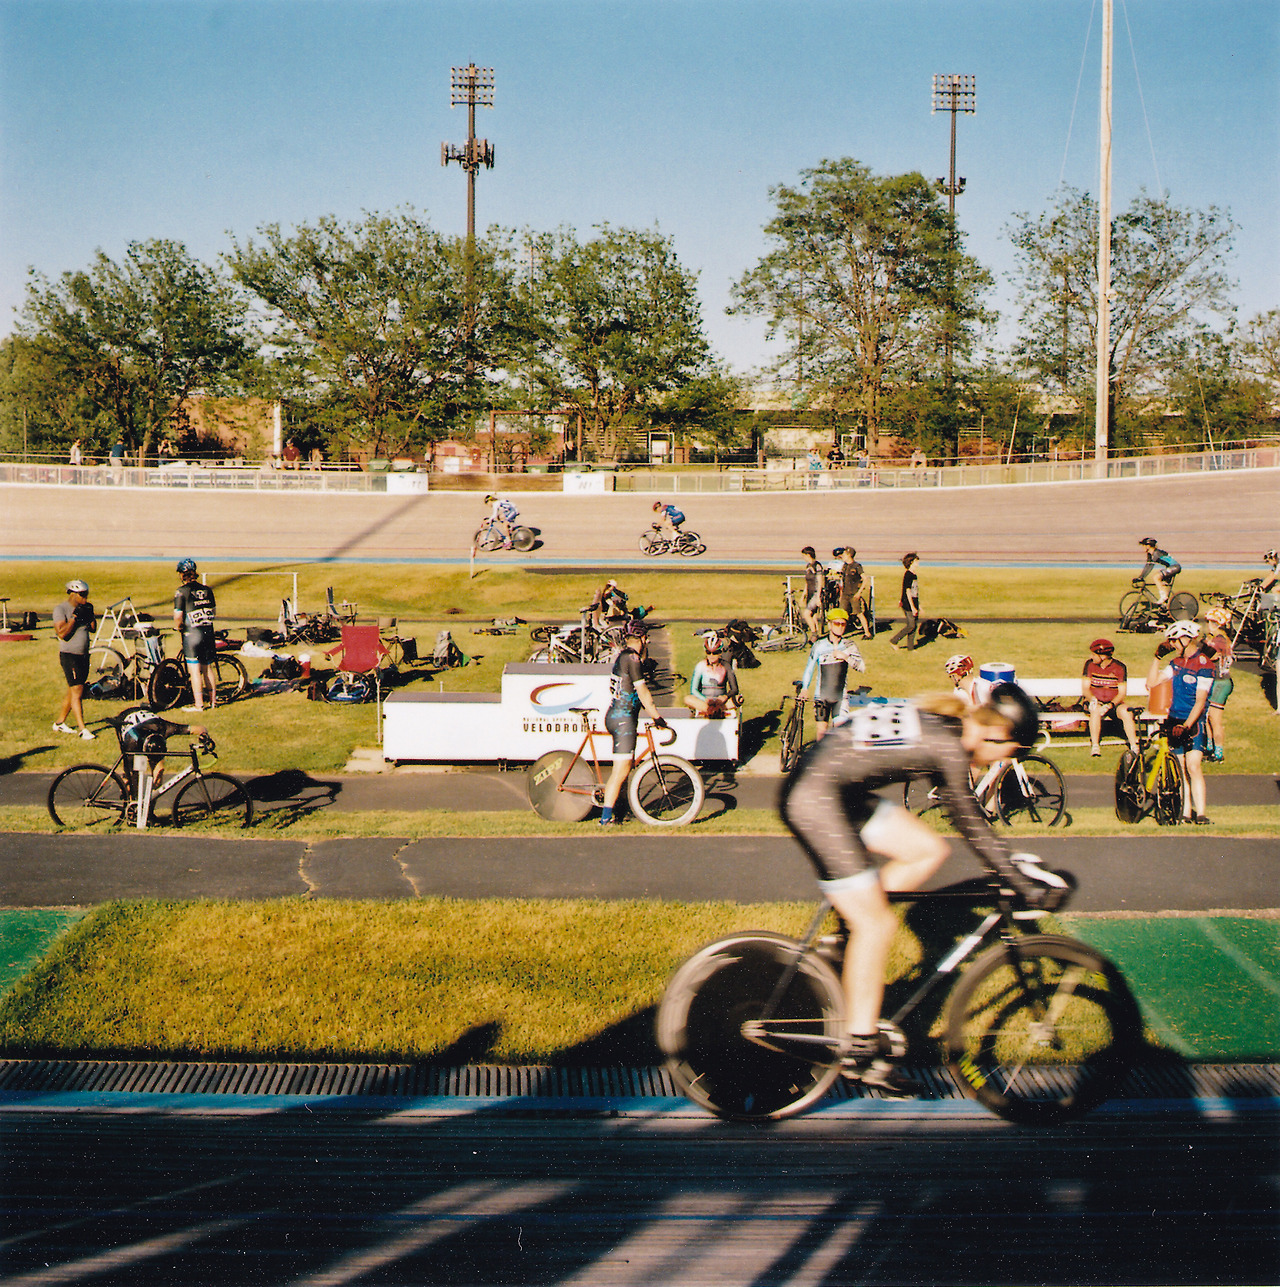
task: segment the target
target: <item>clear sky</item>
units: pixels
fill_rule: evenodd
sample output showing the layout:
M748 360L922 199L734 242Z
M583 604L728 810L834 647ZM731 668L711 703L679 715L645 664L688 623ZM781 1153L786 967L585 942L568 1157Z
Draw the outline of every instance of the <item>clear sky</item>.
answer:
M465 176L459 166L440 167L440 143L466 140L466 110L450 110L450 67L472 62L495 69L495 108L479 111L477 132L495 145L497 167L478 176L478 223L539 230L570 224L586 235L598 223L660 228L701 282L708 334L721 358L745 371L769 356L761 324L724 316L730 285L764 253L770 189L826 157L853 156L879 173L947 173L950 118L930 113L933 73L976 74L977 114L959 118L958 171L969 183L956 208L971 251L1002 278L1012 264L1006 229L1015 213L1046 209L1060 181L1097 193L1101 0L0 0L0 334L11 330L31 265L50 276L87 266L97 248L117 258L130 241L171 237L208 263L268 222L291 226L329 213L347 221L411 204L446 234L465 231ZM1121 210L1139 189L1166 190L1179 206L1225 206L1239 225L1234 273L1242 317L1280 304L1280 3L1265 0L1115 0L1114 204ZM1007 285L992 300L1012 320Z

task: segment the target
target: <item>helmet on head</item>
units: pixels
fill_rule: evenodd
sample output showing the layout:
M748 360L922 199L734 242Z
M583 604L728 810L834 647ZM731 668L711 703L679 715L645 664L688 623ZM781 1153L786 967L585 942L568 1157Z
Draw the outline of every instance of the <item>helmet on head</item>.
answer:
M1264 560L1269 561L1280 561L1280 551L1274 548L1269 548L1264 555Z
M633 619L627 623L624 629L624 636L628 638L643 638L647 637L648 628L643 621Z
M971 672L974 664L971 656L963 654L955 654L945 661L945 669L948 675L961 676Z
M984 705L993 710L1010 724L1012 739L1025 749L1030 749L1036 742L1039 731L1039 719L1038 708L1032 698L1016 684L1007 682L994 685L991 689Z
M1204 613L1205 622L1220 628L1227 628L1232 623L1232 614L1229 609L1219 606L1215 606L1207 609Z
M1154 537L1144 537L1139 543L1140 546L1158 546L1158 539Z
M1164 638L1170 642L1184 639L1198 639L1202 633L1200 625L1196 621L1186 620L1174 622L1164 630Z
M179 574L184 576L194 574L197 570L197 565L195 561L189 557L185 557L178 561L176 566L176 570Z
M484 503L488 504L492 502L497 499L496 495L491 493L487 493L484 498Z
M653 503L652 509L655 513L663 508L663 502L659 500Z
M1089 651L1095 653L1101 653L1110 654L1114 652L1114 645L1110 640L1103 638L1097 638L1089 646Z
M725 646L725 642L718 633L710 633L704 637L704 648L707 653L718 655L723 652Z
M838 622L846 625L849 619L849 615L847 611L841 608L837 608L830 610L827 614L827 619L828 625Z
M89 592L89 588L86 582L80 579L72 579L66 585L66 589L67 593L76 593L87 596Z

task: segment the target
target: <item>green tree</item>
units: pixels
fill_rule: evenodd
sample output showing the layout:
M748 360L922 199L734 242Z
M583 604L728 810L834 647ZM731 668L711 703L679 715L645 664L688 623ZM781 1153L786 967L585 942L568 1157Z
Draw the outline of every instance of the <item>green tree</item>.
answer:
M748 440L751 419L740 410L743 391L742 380L722 371L714 371L706 375L694 377L672 392L660 398L653 414L654 428L671 429L677 442L683 445L693 445L712 454L717 463L721 455L741 450Z
M1141 191L1126 211L1112 220L1112 301L1109 331L1110 402L1114 409L1128 396L1155 388L1181 345L1210 317L1230 314L1230 280L1225 272L1235 228L1228 214L1212 206L1204 211L1187 210ZM1083 395L1093 382L1098 330L1097 247L1099 209L1091 196L1065 187L1050 210L1034 218L1022 212L1009 234L1017 257L1012 279L1018 288L1021 334L1017 349L1020 359L1063 392Z
M615 459L629 431L647 426L663 398L710 374L710 351L704 336L695 276L681 267L670 239L657 232L602 226L593 239L582 244L570 228L538 236L531 243L536 270L526 289L537 332L531 358L531 379L542 396L558 407L570 407L583 416L589 450L599 458Z
M126 441L149 454L160 437L177 429L184 400L196 394L218 391L232 381L248 355L242 334L243 306L233 290L213 270L193 259L181 243L165 240L130 243L120 264L99 251L88 271L65 273L54 283L33 270L18 331L29 346L32 402L51 420L61 424L63 435L93 437L106 421Z
M466 239L442 237L411 211L369 216L360 224L344 224L329 215L286 235L276 224L259 230L260 240L234 245L228 261L235 278L265 304L263 381L305 405L324 426L331 447L360 443L378 458L421 448L460 429L469 433L471 417L490 400L491 384L514 359L524 332L507 240L498 232L476 245L474 265L474 314L466 308Z
M1250 318L1238 340L1239 352L1238 360L1242 369L1275 386L1280 384L1280 309L1273 309Z
M806 391L810 404L824 402L862 415L873 452L881 432L885 390L895 381L919 382L938 372L945 333L950 324L954 356L964 358L971 348L977 323L985 319L980 300L991 279L987 271L965 251L934 185L917 173L881 177L849 157L803 171L800 184L770 189L777 213L764 229L774 246L734 287L732 312L766 317L770 335L784 335L787 350L775 370L789 372Z

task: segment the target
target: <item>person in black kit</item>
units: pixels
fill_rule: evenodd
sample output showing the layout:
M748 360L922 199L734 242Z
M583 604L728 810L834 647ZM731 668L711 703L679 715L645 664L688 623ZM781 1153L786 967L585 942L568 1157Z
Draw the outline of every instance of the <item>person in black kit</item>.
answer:
M918 553L911 552L903 556L902 561L904 572L900 597L900 605L906 617L903 627L890 639L891 646L899 650L901 646L899 642L904 636L908 639L907 650L913 650L915 646L915 638L919 623L920 612L917 568L919 564Z
M1034 855L1014 854L992 829L971 791L970 772L1025 752L1035 743L1039 720L1034 702L1014 684L994 685L986 704L973 708L951 693L918 702L873 703L857 709L804 754L781 792L780 814L809 857L824 893L851 934L842 970L849 1032L843 1074L892 1096L912 1093L897 1077L894 1059L902 1054L901 1035L880 1021L886 967L897 924L886 893L919 889L936 873L950 853L951 844L884 790L918 778L930 778L951 824L989 869L1030 906L1042 906L1067 882L1040 867Z
M138 708L121 715L118 725L121 749L127 758L140 754L146 754L152 772L152 789L158 787L162 781L167 740L170 736L187 735L206 740L208 733L207 727L199 724L183 725L166 720L160 715L144 708ZM133 771L132 759L128 758L127 765L130 770L127 776L131 796L138 786L137 776Z
M196 561L184 557L176 566L183 583L174 594L174 627L182 636L183 654L189 670L194 705L187 709L198 712L205 708L205 694L207 686L209 710L216 706L216 683L212 668L216 655L214 627L216 603L213 591L198 581Z
M804 572L805 583L804 602L799 612L800 619L805 627L809 644L815 642L821 632L820 620L825 582L825 570L822 564L817 558L814 547L807 546L800 550L806 561Z
M625 643L612 668L611 685L611 702L604 720L606 730L612 735L614 758L612 771L604 789L604 802L599 822L602 827L617 823L614 809L631 769L638 736L638 722L642 710L661 728L668 727L654 704L643 676L642 665L647 636L646 626L633 620L625 628Z
M856 548L848 546L841 551L841 582L839 606L847 612L851 622L856 618L864 639L872 638L866 614L866 607L864 599L864 572L863 565L856 561Z

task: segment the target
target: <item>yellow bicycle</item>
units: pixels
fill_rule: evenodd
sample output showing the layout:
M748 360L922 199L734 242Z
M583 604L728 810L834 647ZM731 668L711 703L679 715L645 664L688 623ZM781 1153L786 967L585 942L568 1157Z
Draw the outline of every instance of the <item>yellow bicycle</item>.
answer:
M1184 778L1181 763L1171 749L1166 733L1161 729L1153 735L1140 735L1138 752L1125 751L1117 768L1115 779L1115 812L1120 821L1134 825L1147 815L1153 815L1159 825L1168 826L1178 825L1182 821Z

